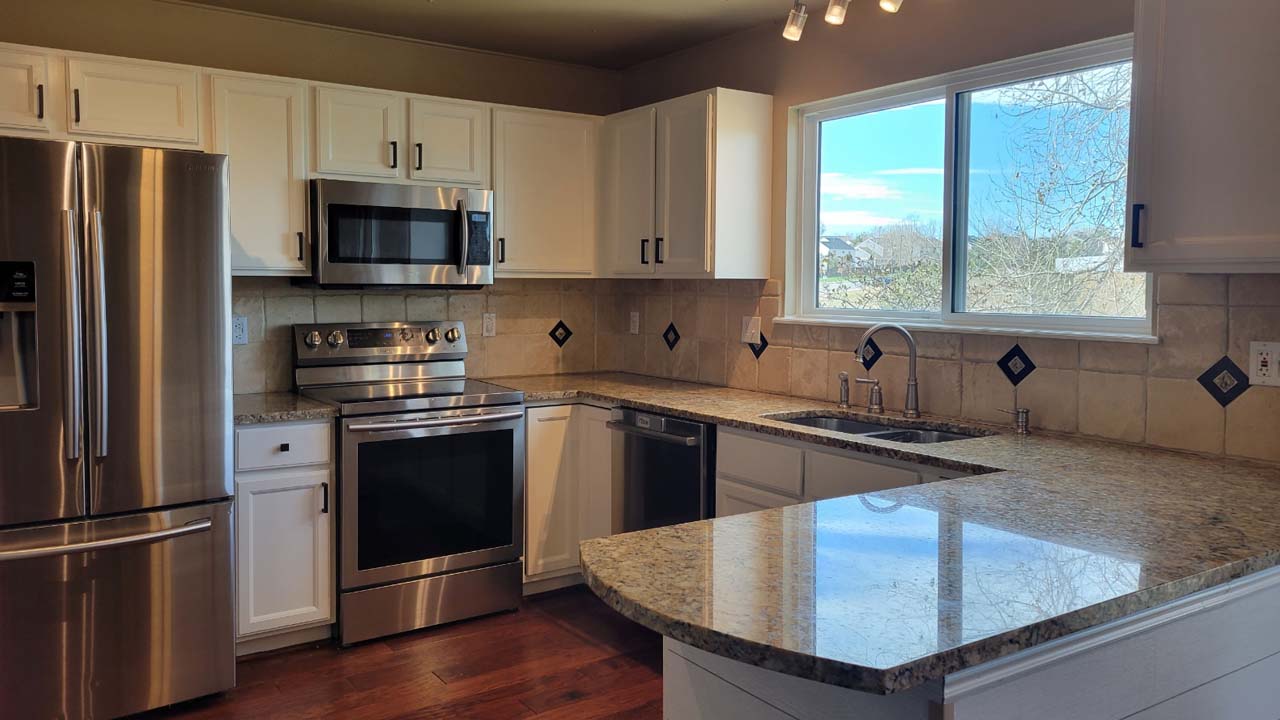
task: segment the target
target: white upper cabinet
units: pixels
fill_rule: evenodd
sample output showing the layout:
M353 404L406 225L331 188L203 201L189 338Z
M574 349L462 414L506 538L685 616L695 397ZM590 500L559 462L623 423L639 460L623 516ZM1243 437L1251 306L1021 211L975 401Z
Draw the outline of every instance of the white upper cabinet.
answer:
M658 104L657 109L656 171L657 179L654 261L658 274L704 274L710 271L711 234L710 213L714 206L709 193L712 181L710 168L713 140L710 134L713 97L711 93L701 93Z
M48 130L50 126L48 107L49 93L49 60L47 55L16 51L0 50L0 127L36 130Z
M316 171L323 173L395 178L400 176L408 155L403 140L403 128L406 111L404 95L389 92L320 86L316 88Z
M1132 117L1126 269L1132 271L1221 272L1280 272L1280 162L1280 136L1275 123L1280 114L1280 57L1280 3L1251 0L1138 0L1135 29L1134 100Z
M656 108L644 107L609 117L604 123L602 147L604 159L602 164L604 203L608 210L602 214L602 254L610 272L617 274L652 274L655 268L654 255L656 184L655 172Z
M307 194L306 179L306 84L301 81L250 78L234 76L213 76L212 81L214 150L229 155L232 271L239 275L308 275L306 231Z
M486 104L415 98L410 100L410 177L415 180L432 181L444 185L466 185L487 188L490 183L490 109Z
M689 278L700 277L758 279L769 276L772 127L772 98L767 95L716 88L605 118L605 159L602 181L604 200L601 245L610 273L618 275L641 274Z
M529 110L498 109L494 113L494 151L495 231L498 273L521 275L589 275L594 272L595 244L596 131L598 120L585 116Z
M195 68L124 61L70 57L67 62L67 84L68 132L72 135L85 135L194 144L199 142L199 71Z

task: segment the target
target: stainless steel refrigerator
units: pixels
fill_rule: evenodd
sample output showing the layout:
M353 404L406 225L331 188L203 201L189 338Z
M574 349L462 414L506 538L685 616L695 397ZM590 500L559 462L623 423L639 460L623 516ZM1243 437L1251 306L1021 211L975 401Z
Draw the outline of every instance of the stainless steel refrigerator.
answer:
M234 685L233 572L230 458L230 382L227 178L226 157L192 152L8 138L0 138L0 716L19 718L111 718L226 689Z

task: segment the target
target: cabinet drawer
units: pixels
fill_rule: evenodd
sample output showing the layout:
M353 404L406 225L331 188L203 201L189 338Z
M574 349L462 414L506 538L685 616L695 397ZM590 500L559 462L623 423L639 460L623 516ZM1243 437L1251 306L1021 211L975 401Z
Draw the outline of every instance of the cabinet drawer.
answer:
M797 497L802 494L803 464L803 451L798 448L757 439L751 436L721 431L717 439L717 471L767 488L772 488Z
M839 455L808 450L805 454L805 496L810 499L822 499L871 492L916 484L920 482L920 474L913 470L889 466Z
M236 434L236 470L240 471L302 465L328 463L331 457L332 426L327 423L292 425L275 425L257 428L237 429Z
M770 492L746 485L724 477L716 477L715 517L723 517L797 504L799 499Z

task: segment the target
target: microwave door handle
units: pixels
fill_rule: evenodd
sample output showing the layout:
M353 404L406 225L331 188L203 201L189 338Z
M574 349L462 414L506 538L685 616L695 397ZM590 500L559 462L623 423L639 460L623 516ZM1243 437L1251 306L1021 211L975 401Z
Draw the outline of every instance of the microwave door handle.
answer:
M457 268L459 274L465 281L467 266L467 257L469 245L469 229L467 219L467 209L465 199L459 199L457 203L457 208L460 216L459 235L461 243L459 261Z

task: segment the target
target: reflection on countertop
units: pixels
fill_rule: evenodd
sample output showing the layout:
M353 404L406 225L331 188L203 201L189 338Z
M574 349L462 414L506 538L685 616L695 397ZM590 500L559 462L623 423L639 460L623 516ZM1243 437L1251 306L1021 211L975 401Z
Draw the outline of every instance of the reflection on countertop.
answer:
M974 473L969 477L598 539L582 544L582 567L593 590L624 615L681 642L749 664L876 694L899 691L1280 564L1280 524L1272 510L1280 505L1280 468L1066 436L1002 434L940 444L908 446L790 424L761 415L835 409L830 403L619 374L593 374L493 380L525 392L529 402L581 399L624 405L825 445ZM924 420L945 428L948 420Z

